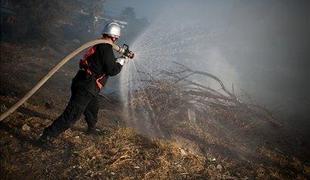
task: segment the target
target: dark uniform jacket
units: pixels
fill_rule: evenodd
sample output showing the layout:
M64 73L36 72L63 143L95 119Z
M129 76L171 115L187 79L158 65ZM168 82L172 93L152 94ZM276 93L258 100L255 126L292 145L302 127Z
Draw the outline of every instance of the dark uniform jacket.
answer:
M88 66L91 72L92 72L92 76L83 69L79 70L78 72L72 81L72 88L80 88L88 91L94 95L98 94L100 90L97 86L96 83L96 79L101 76L104 75L104 81L106 81L108 77L108 76L112 76L116 75L121 71L122 65L116 62L116 59L113 52L112 45L108 44L99 44L93 47L94 51L91 55L88 60Z

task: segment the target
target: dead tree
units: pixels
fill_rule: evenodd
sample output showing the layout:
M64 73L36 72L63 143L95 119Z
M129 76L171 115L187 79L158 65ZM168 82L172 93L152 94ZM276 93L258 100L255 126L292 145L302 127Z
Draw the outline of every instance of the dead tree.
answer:
M194 109L200 117L200 121L207 121L215 127L220 127L218 123L232 124L241 128L251 128L261 121L267 122L278 127L279 125L275 120L271 112L261 106L252 104L248 104L240 100L233 92L229 91L218 77L210 73L201 71L196 71L182 64L174 62L177 67L175 70L171 71L164 70L160 72L161 76L155 76L149 73L138 71L144 79L139 80L144 84L142 89L140 89L134 92L129 102L132 109L140 110L142 109L150 115L148 118L153 128L159 131L166 130L168 133L174 125L176 121L179 123L186 120L188 115L187 113L189 109ZM216 81L222 89L215 89L194 81L190 78L195 75L199 75ZM250 121L249 119L256 119Z

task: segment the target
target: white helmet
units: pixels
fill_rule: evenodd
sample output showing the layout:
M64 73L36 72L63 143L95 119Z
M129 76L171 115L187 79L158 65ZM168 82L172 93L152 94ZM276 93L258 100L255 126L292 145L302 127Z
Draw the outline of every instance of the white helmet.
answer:
M121 27L118 23L114 22L110 22L112 23L108 23L104 28L102 32L102 34L104 34L108 35L112 37L119 38L121 34Z

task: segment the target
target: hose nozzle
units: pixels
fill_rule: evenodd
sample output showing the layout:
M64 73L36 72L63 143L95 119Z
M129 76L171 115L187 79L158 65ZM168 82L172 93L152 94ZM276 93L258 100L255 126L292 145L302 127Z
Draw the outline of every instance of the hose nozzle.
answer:
M129 57L127 58L133 59L134 57L134 53L133 52L129 50L129 46L126 44L124 44L123 47L122 47L117 46L119 47L115 50L124 56Z

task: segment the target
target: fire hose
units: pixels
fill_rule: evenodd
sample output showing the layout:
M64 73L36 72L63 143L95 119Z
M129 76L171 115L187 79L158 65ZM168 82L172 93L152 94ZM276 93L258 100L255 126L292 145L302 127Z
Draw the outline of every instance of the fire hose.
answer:
M94 40L86 43L82 45L82 46L75 50L64 58L46 74L37 84L16 103L10 108L6 111L0 116L0 121L4 120L7 117L11 114L17 109L33 95L47 80L51 78L51 76L55 74L60 68L70 60L77 55L82 51L90 47L95 45L104 43L111 44L114 50L123 55L127 57L132 59L134 57L134 53L130 51L128 45L124 44L123 48L111 42L101 39L97 39L99 40Z

